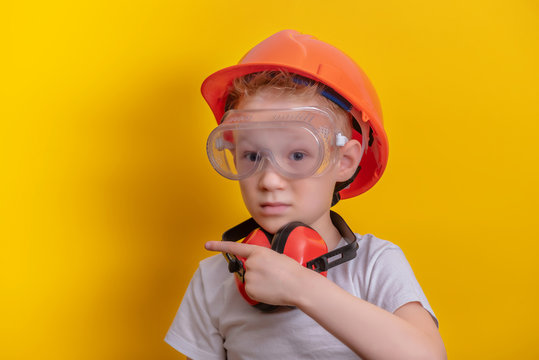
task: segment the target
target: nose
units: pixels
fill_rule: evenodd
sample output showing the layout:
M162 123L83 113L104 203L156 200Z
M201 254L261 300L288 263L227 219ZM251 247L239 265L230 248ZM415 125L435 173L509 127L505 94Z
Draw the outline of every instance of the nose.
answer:
M260 172L258 182L259 187L264 190L276 190L284 188L286 183L286 179L276 170L271 162L267 161L266 162Z

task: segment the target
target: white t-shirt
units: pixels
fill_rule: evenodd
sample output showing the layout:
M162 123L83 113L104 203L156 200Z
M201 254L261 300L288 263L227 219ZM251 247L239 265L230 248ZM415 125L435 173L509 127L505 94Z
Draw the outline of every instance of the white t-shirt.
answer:
M269 313L265 313L249 305L241 296L237 290L233 274L229 273L226 261L222 255L216 255L202 261L191 281L174 320L166 336L165 341L180 352L195 360L227 359L231 360L242 359L359 359L352 351L312 319L296 308ZM350 293L392 313L406 303L417 301L436 319L433 312L404 255L399 247L387 241L381 240L370 234L361 236L356 234L359 245L356 258L333 268L328 271L328 278ZM342 239L338 246L344 246L346 242Z

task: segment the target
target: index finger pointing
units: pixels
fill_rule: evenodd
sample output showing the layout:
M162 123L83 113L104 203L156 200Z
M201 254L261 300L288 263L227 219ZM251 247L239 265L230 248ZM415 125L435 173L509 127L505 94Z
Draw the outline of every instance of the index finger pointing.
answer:
M205 243L205 248L210 251L217 251L229 253L238 256L246 258L253 252L253 245L247 244L228 241L209 241Z

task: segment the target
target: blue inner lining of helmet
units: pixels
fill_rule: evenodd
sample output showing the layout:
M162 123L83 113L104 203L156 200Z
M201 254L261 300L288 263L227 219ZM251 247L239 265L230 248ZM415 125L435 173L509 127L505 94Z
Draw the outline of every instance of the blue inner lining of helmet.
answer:
M326 85L322 84L325 88L321 91L321 95L325 97L329 100L333 102L337 105L344 110L348 112L351 110L352 106L350 102L348 101L334 90ZM297 76L293 77L293 81L298 84L307 86L315 83L315 81L313 80L301 77Z

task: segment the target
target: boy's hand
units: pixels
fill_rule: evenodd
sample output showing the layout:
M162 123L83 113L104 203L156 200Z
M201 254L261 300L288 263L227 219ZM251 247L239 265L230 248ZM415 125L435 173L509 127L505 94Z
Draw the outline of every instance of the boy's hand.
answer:
M206 249L212 251L226 252L246 259L244 263L245 270L245 289L248 296L257 301L273 305L288 305L295 306L298 301L299 292L305 283L305 277L311 275L319 275L314 272L304 267L296 261L287 256L265 247L254 245L233 242L217 241L210 241L205 244Z
M392 314L351 294L321 275L301 265L293 259L262 246L224 241L212 241L206 243L205 248L211 251L227 252L245 258L245 288L248 295L256 301L274 305L288 305L295 306L313 319L363 358L406 359L446 359L445 349L437 328L430 315L419 303L413 302L403 305ZM392 346L387 346L389 340Z

